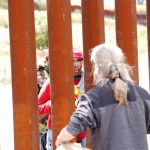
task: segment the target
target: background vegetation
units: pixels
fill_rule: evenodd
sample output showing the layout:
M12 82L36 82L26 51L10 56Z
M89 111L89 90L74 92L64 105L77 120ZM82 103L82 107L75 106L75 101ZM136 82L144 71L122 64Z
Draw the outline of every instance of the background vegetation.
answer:
M0 7L2 6L3 9L0 9L0 44L1 42L0 49L0 83L10 83L10 59L9 54L10 56L9 40L8 15L8 11L4 6L0 5ZM37 63L39 63L43 60L45 52L44 53L43 49L47 49L48 45L48 39L47 18L47 11L45 11L46 7L47 6L42 4L44 3L39 3L37 6L35 2L35 24L36 38L37 58ZM82 40L82 26L81 22L82 22L81 12L78 8L77 10L72 12L72 30L73 46L82 50L83 49ZM140 54L147 54L147 30L146 26L138 24L137 27L138 46L138 50ZM106 17L105 18L105 34L106 40L104 41L108 42L115 43L116 34L115 31L115 22L114 18ZM141 5L143 6L137 6L137 12L140 13L146 13L146 10L145 5ZM106 7L105 5L105 9L114 10L114 6L111 6L107 5Z

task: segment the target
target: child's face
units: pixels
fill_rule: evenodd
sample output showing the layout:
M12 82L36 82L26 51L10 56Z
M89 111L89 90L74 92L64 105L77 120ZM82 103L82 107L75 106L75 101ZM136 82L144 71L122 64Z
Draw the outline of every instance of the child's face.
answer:
M74 73L74 77L76 75L80 75L81 74L82 66L83 62L82 59L77 58L73 58L73 65L74 69L73 67Z

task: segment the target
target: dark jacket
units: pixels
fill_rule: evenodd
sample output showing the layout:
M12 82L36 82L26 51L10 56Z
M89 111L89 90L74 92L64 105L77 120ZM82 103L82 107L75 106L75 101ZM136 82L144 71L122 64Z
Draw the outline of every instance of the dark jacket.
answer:
M87 128L91 128L91 141L93 150L148 150L147 139L146 133L147 133L150 126L150 95L142 88L136 85L129 83L129 89L127 97L128 99L128 104L119 106L115 99L114 100L113 92L111 87L111 83L108 83L107 86L100 87L100 86L95 87L85 94L86 95L81 96L79 104L77 109L72 116L70 122L67 127L67 130L73 135L75 135Z

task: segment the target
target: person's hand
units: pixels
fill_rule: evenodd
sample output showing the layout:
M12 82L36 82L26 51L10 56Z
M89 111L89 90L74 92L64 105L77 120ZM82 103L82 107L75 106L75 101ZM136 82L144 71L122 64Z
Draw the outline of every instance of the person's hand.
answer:
M69 141L75 138L75 137L68 132L66 128L67 127L63 128L57 137L57 138L55 143L57 148L59 145L69 143Z

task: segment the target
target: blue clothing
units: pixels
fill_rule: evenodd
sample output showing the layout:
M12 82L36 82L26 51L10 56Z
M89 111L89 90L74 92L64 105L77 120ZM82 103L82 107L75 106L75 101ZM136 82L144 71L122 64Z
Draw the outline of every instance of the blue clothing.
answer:
M42 134L41 132L40 135L40 150L46 150L46 141L47 133Z
M48 128L47 135L47 142L46 146L47 150L53 150L52 143L52 129Z

